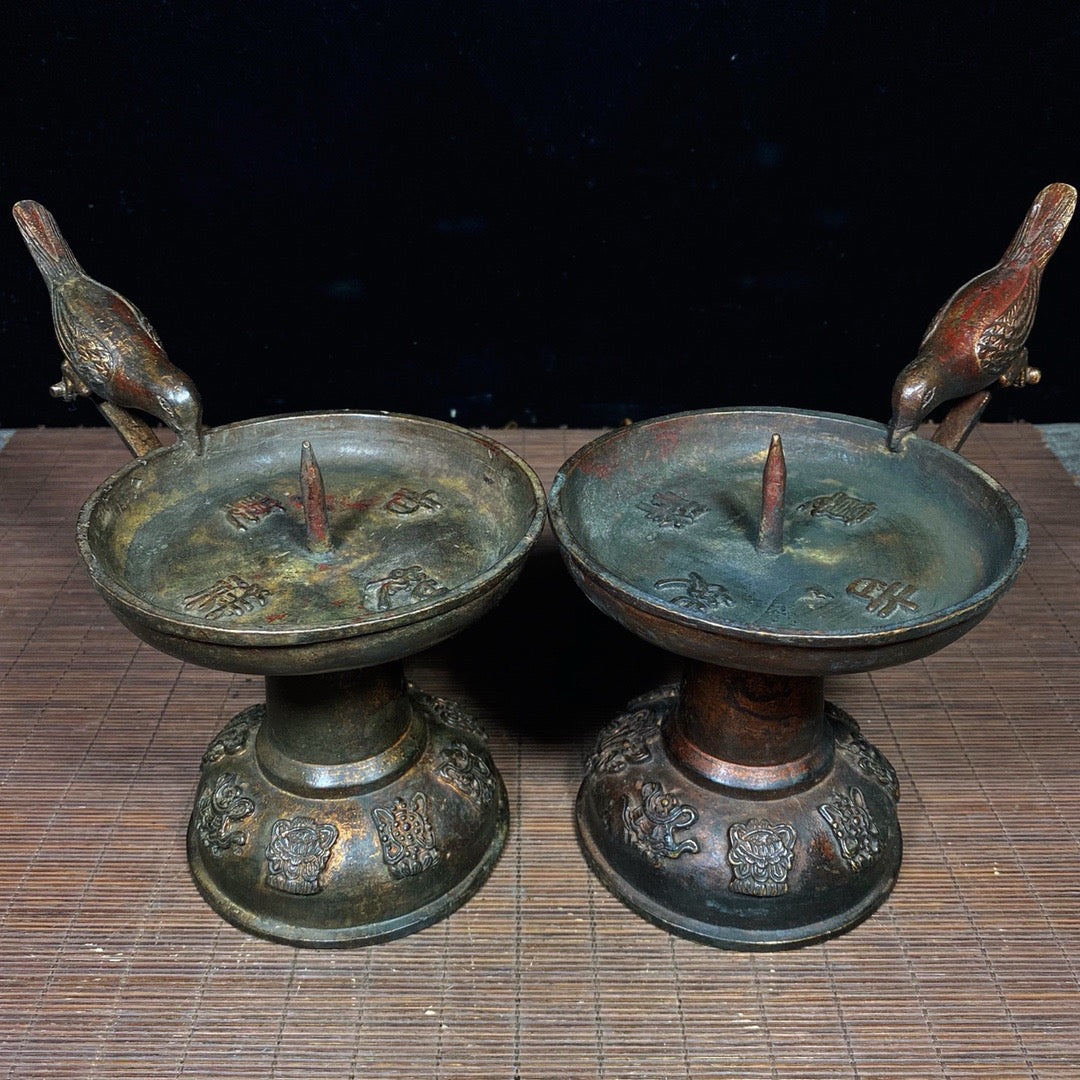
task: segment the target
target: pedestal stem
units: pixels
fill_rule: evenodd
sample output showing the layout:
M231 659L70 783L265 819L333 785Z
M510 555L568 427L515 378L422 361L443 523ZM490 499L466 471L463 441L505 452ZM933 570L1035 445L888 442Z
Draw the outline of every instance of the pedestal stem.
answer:
M300 762L322 765L333 765L367 759L383 752L400 738L409 720L407 701L403 695L405 682L401 663L393 663L369 668L300 676L266 676L266 717L263 726L266 736L281 752Z
M668 734L672 757L717 783L754 790L777 790L809 782L831 765L833 740L826 737L824 714L824 681L822 677L784 676L743 671L690 661L685 668L678 711Z
M884 900L896 879L903 847L896 812L896 773L843 711L822 701L822 679L755 674L692 662L687 667L680 692L669 686L638 698L600 735L578 795L577 822L584 855L605 886L632 908L660 926L699 941L737 949L774 949L801 945L840 933L864 918Z
M413 932L452 912L469 897L489 874L507 835L507 794L476 727L461 708L405 684L400 662L382 666L319 675L267 677L265 706L252 706L231 720L204 755L202 778L188 834L188 856L196 883L214 909L240 927L289 944L324 947L374 943Z
M266 717L257 735L257 756L263 772L282 788L305 797L335 797L355 794L385 784L411 766L427 743L427 724L412 709L400 662L363 669L304 676L267 676L266 681Z

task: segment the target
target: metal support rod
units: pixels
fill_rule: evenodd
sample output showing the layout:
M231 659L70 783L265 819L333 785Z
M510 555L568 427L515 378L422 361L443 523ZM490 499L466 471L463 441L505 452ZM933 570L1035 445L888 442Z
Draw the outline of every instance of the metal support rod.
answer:
M783 549L783 521L786 479L786 466L780 434L773 433L763 471L761 512L757 546L757 552L768 554L780 554Z
M323 478L310 442L306 440L302 443L300 471L301 492L305 518L307 549L314 553L323 553L331 550L331 541L329 533Z

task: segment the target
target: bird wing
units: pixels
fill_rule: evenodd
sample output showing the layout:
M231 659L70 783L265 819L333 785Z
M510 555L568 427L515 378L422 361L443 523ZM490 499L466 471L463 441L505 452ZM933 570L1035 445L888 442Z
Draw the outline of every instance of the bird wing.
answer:
M148 335L157 346L164 352L164 346L156 330L142 312L131 301L124 297L118 297L127 305L136 321L144 332Z
M115 352L106 341L95 335L87 332L85 326L76 323L68 306L60 303L54 312L54 321L58 339L66 355L79 375L96 394L104 395L117 360Z
M1019 295L998 318L984 329L976 344L975 353L980 370L983 374L996 377L1006 372L1023 346L1032 327L1038 301L1039 285L1038 275L1031 274Z

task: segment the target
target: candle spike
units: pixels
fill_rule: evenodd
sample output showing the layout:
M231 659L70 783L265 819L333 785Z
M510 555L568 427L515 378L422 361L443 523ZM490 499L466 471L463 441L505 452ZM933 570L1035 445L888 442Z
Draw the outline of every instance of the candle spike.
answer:
M307 549L314 553L324 553L330 551L332 546L329 531L323 478L315 454L309 441L303 440L301 450L300 473L301 493L305 519Z
M771 439L762 477L762 497L760 523L756 547L758 552L766 554L780 554L783 550L783 519L786 483L786 466L781 437L775 432Z

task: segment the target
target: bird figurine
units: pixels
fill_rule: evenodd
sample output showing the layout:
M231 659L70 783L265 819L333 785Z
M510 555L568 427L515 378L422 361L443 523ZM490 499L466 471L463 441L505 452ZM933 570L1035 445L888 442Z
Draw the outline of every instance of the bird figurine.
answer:
M95 395L111 405L139 409L163 421L197 454L202 454L201 399L193 382L169 361L159 336L139 310L124 297L85 274L49 212L35 201L22 200L13 206L13 215L24 240L49 289L55 331L64 356L60 381L50 388L53 395L71 401L78 395ZM116 412L100 406L111 420Z
M949 424L952 448L956 449L976 421L988 399L988 388L995 384L1018 387L1039 382L1040 371L1029 366L1025 343L1033 324L1043 270L1056 249L1074 213L1077 193L1071 185L1056 182L1041 190L1000 262L964 285L941 308L926 331L915 359L900 372L892 390L892 415L888 430L888 449L898 451L905 436L914 431L939 404L957 398L969 399L954 410L967 412L966 420Z

